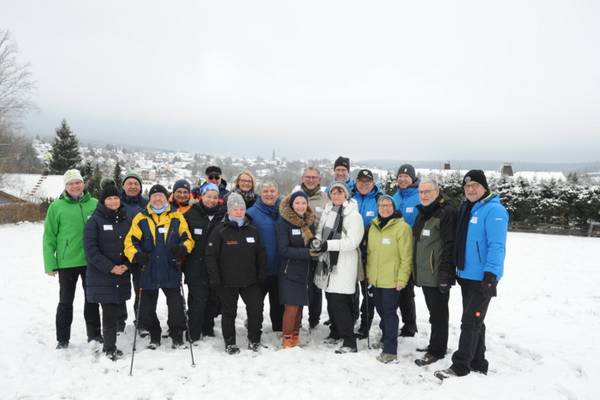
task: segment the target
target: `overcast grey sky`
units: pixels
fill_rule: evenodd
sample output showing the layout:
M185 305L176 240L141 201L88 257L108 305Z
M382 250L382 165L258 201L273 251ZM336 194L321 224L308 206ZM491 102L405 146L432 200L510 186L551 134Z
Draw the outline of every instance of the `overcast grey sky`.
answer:
M0 27L11 31L19 46L21 60L29 61L38 87L35 99L41 111L28 115L25 125L31 134L51 135L64 116L81 139L185 149L196 152L243 156L270 155L274 147L279 155L291 158L334 157L342 153L354 159L383 158L420 160L489 159L512 161L592 161L600 159L600 2L571 0L439 1L270 0L266 1L58 1L0 0Z

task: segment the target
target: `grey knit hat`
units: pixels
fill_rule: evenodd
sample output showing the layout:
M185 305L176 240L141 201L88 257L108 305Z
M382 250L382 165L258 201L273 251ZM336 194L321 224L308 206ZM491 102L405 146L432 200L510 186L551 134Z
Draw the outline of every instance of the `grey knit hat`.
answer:
M229 212L234 209L238 208L242 208L246 209L246 205L244 200L242 196L239 194L235 192L231 192L228 197L227 202L227 211Z
M337 188L342 190L345 194L345 196L347 200L350 199L350 192L348 188L345 183L341 182L336 182L332 184L329 189L329 197L331 197L331 192L335 189Z

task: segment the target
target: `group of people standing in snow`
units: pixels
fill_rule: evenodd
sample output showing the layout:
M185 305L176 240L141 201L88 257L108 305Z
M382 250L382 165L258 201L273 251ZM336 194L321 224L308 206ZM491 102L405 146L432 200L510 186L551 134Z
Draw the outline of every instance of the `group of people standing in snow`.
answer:
M460 339L450 367L435 372L438 379L466 375L472 371L487 374L489 364L485 357L485 315L503 272L508 216L497 195L491 192L482 170L470 170L462 180L466 199L457 211L442 195L435 179L418 177L413 165L403 164L397 174L398 189L393 196L384 194L369 169L359 169L355 181L350 175L350 159L341 156L334 163L334 182L323 190L319 169L309 166L302 173L301 184L281 199L277 183L268 181L258 185L250 170L239 173L230 192L218 166L207 167L204 183L193 189L186 179L174 182L171 194L159 183L150 188L147 199L142 196L142 177L132 172L120 182L105 185L98 201L85 192L83 179L76 169L64 173L65 192L50 205L45 223L43 244L45 272L59 277L60 293L56 317L57 348L64 349L69 345L75 287L81 275L86 299L84 310L88 341L103 342L103 350L113 361L124 354L116 347L117 333L124 330L133 280L135 325L142 335L149 335L149 348L157 349L163 337L156 311L160 288L166 298L168 309L168 335L174 348L185 347L184 335L190 343L214 334L214 318L221 313L221 330L227 354L238 353L235 324L239 297L246 304L248 348L257 352L264 346L261 342L264 300L268 295L271 330L282 333L282 348L299 347L303 310L307 305L310 330L319 325L325 291L329 330L326 343L342 343L335 353L357 352L357 340L368 338L375 310L380 317L381 339L373 346L383 349L376 359L386 364L397 359L398 336L414 336L417 331L414 286L421 287L429 313L431 337L416 365L425 366L444 358L447 353L450 288L458 281L461 288L463 308ZM187 300L184 295L182 280L187 286ZM400 328L398 309L404 324Z

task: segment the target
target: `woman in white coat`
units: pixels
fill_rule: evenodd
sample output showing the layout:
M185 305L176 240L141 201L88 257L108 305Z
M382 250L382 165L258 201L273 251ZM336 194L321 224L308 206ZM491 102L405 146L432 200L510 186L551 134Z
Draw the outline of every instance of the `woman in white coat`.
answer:
M328 304L328 311L332 322L330 339L343 339L342 347L335 351L340 354L357 351L356 342L353 330L353 298L357 283L360 255L358 249L364 233L364 224L355 201L350 199L350 192L344 183L338 182L331 186L329 192L330 202L326 205L320 220L315 239L310 243L314 255L318 255L319 260L315 273L314 283L321 289L325 291Z

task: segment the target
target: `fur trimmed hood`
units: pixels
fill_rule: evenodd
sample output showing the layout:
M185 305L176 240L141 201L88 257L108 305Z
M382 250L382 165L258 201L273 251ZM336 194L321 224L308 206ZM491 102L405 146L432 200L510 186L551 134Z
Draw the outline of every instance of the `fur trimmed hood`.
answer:
M314 236L310 228L316 222L316 216L313 209L309 205L305 214L304 217L300 217L292 208L290 204L291 195L287 195L281 202L279 209L279 214L284 220L293 225L298 226L302 229L305 244L306 246Z

